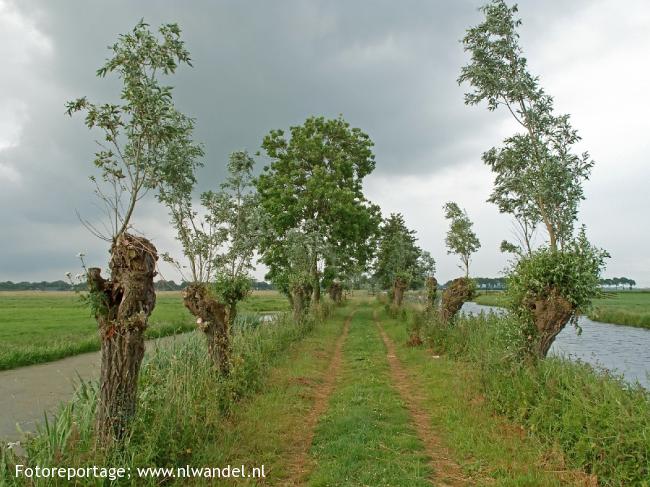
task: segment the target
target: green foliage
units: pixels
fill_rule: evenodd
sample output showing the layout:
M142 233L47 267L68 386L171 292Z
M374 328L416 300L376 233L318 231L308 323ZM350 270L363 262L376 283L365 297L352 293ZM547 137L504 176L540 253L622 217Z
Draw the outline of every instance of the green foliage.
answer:
M529 311L528 302L547 297L550 291L554 290L571 304L575 311L574 318L581 312L587 311L593 299L601 294L599 283L600 273L604 267L608 253L591 245L588 241L583 229L576 238L566 245L562 253L548 248L537 249L530 255L524 256L516 263L509 276L507 292L513 309L522 317L528 316Z
M447 233L445 241L448 249L447 254L455 254L459 256L463 265L461 268L465 270L465 276L469 277L469 265L472 253L475 253L480 247L480 242L476 235L472 229L473 224L469 218L465 210L461 209L456 202L449 202L444 205L445 218L450 221L450 228Z
M466 94L465 100L470 106L486 101L489 111L504 106L524 131L506 139L502 148L492 148L483 155L483 159L496 175L494 190L489 200L497 205L500 211L511 214L516 220L521 230L522 243L527 251L531 251L531 239L538 224L543 223L549 235L550 246L553 250L571 240L580 200L584 199L582 183L589 175L593 164L588 153L574 154L573 148L581 139L571 126L568 115L554 115L553 99L539 86L539 79L529 73L526 59L522 54L517 29L522 22L515 17L517 6L509 7L504 0L492 0L481 9L485 16L483 23L468 30L463 40L464 47L471 55L471 62L462 68L459 83L468 82L474 90Z
M243 300L250 294L252 289L251 280L248 276L242 275L232 277L224 274L218 274L215 279L214 284L214 289L218 297L225 303L235 304Z
M313 281L313 268L314 256L324 251L322 245L322 240L316 231L304 232L294 229L288 229L283 240L267 248L263 258L264 262L269 262L269 271L266 277L272 281L278 290L289 296L295 287L311 288Z
M219 191L208 191L201 194L200 199L204 214L199 215L192 204L192 192L196 181L192 170L169 178L161 186L158 197L167 206L190 269L192 282L215 282L214 290L223 302L233 305L245 298L251 290L249 274L253 267L252 262L260 231L261 222L257 208L257 196L252 187L254 160L244 151L231 153L227 167L228 174ZM180 148L174 154L187 162L203 153ZM165 260L175 265L182 275L184 267L166 254Z
M382 289L390 289L396 280L400 279L408 285L414 281L423 282L426 275L435 271L435 262L428 253L422 257L422 251L416 244L415 231L408 229L403 216L398 213L389 216L382 224L374 269L374 276Z
M130 33L121 35L118 41L111 47L112 55L96 73L100 78L115 72L122 82L121 104L93 104L83 97L66 104L68 116L80 110L86 113L85 123L89 129L97 128L103 135L99 150L95 155L95 165L101 172L101 183L91 176L96 188L96 194L104 205L110 217L107 223L111 230L111 235L105 235L89 222L84 223L97 236L111 241L129 228L136 204L148 191L156 188L168 177L177 174L179 169L187 169L186 164L192 165L192 160L186 161L173 156L173 151L189 142L194 122L178 112L174 107L171 87L160 85L158 78L160 74L169 75L175 72L179 64L191 65L189 55L180 37L181 33L177 24L165 24L158 29L159 37L150 31L148 24L141 20ZM168 167L170 163L177 165L174 169Z
M255 183L260 196L260 205L265 215L265 231L261 242L262 260L269 268L269 278L280 288L286 289L289 276L295 274L296 264L290 264L292 240L301 239L306 240L312 285L319 286L319 265L335 267L340 276L364 267L372 256L373 244L379 221L379 208L367 201L362 191L362 180L376 167L370 138L358 128L353 128L341 118L309 117L303 125L291 127L289 139L282 130L273 130L265 137L262 146L271 161ZM295 233L302 233L304 237L296 237Z
M208 192L202 195L203 204L209 211L207 219L209 224L217 228L221 228L227 236L228 249L215 255L216 274L227 275L233 282L233 287L241 286L238 282L253 269L252 260L260 233L260 217L257 209L258 197L254 190L252 173L254 166L254 160L244 151L232 153L228 164L228 177L221 187L221 192L217 193Z

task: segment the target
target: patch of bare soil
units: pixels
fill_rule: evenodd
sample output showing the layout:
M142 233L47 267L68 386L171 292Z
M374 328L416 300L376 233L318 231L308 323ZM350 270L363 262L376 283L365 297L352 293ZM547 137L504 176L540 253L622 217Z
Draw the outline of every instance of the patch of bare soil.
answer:
M353 313L346 320L341 334L336 342L333 354L324 377L324 381L313 388L314 405L304 420L306 434L299 439L295 456L289 462L289 481L285 485L306 485L306 477L312 468L309 454L318 421L328 408L329 399L333 392L342 366L343 354L343 346L348 335Z
M433 473L431 480L432 484L438 486L465 486L472 485L463 473L460 467L451 457L449 451L445 448L440 439L431 426L431 418L423 406L424 400L418 389L408 375L398 358L395 351L395 345L385 332L375 312L374 319L378 330L387 350L387 357L390 368L392 384L399 393L410 414L419 438L423 442L426 452L429 457Z

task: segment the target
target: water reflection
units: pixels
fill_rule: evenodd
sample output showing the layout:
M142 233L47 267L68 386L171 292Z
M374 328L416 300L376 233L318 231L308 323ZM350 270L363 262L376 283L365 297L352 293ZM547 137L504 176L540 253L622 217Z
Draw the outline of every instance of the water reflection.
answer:
M557 337L549 352L553 355L563 356L575 360L580 360L598 367L607 369L617 374L622 374L626 380L632 383L637 382L650 389L650 330L646 329L598 322L595 322L581 315L579 322L582 332L581 336L573 326L567 326ZM503 308L487 306L470 302L463 305L462 312L470 314L477 314L481 312L490 312L503 313Z

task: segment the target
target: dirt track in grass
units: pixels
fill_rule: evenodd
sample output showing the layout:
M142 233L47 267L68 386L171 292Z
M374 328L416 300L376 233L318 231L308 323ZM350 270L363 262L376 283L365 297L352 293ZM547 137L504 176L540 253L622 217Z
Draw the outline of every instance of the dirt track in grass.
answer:
M424 445L433 470L432 483L437 486L466 486L471 485L469 481L464 475L460 467L452 458L431 426L431 419L423 405L424 399L409 377L397 356L394 343L385 332L375 312L373 316L376 325L387 351L387 357L389 364L392 384L399 393L408 411L420 439Z
M323 382L314 389L314 404L311 410L305 419L306 428L308 432L301 440L301 447L299 453L290 462L289 466L291 485L305 485L307 475L313 466L311 464L309 455L309 451L313 441L316 427L320 417L325 413L328 407L329 400L335 388L336 381L340 374L343 358L343 347L349 332L350 326L354 312L346 320L342 331L336 342L334 352L331 359Z

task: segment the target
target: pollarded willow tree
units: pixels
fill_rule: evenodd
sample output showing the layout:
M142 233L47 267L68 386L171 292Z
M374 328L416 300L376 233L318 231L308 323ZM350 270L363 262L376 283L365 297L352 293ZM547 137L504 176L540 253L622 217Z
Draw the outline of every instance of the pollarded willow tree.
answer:
M426 304L425 306L427 311L430 312L434 310L437 295L438 283L437 279L435 278L436 264L435 260L428 251L422 251L419 260L421 270L419 273L423 279L422 283L417 282L416 287L423 283L426 293L425 298Z
M577 153L574 146L580 141L579 133L571 127L569 116L554 114L553 99L541 88L538 78L530 74L519 43L517 6L509 7L504 0L494 0L481 8L486 18L481 24L468 30L463 40L465 50L471 54L471 61L462 68L459 83L468 82L472 88L464 100L470 105L486 102L489 110L505 109L521 128L521 132L505 139L502 147L489 149L482 158L495 174L494 190L489 200L497 205L500 211L512 215L520 227L522 236L521 249L504 241L503 250L516 250L519 258L511 274L514 280L513 307L536 332L537 342L535 349L538 355L545 356L555 337L570 320L575 320L579 311L587 306L598 291L596 282L608 253L590 246L582 232L576 239L574 230L580 201L584 198L583 183L589 177L593 162L587 152ZM532 249L531 240L533 232L542 225L548 237L548 246L537 250ZM571 286L565 286L568 281L575 281Z
M389 289L393 308L401 308L405 291L415 282L422 283L427 275L433 275L435 268L435 262L428 252L423 252L416 244L415 231L408 229L403 216L399 213L390 215L383 223L381 227L376 258L374 266L374 277L383 289Z
M440 312L441 321L448 324L460 310L465 302L471 299L474 293L475 286L473 281L469 279L469 266L472 254L480 248L480 241L472 229L473 225L465 210L460 208L456 202L449 202L444 205L445 218L450 222L450 227L446 235L445 241L447 248L447 253L457 255L461 261L459 268L463 270L466 275L453 280L445 289L442 294Z
M261 243L262 260L269 269L268 278L289 297L295 312L303 312L309 303L319 304L323 266L335 267L342 275L349 269L365 268L373 253L373 242L380 220L378 207L367 200L362 191L363 178L373 171L375 164L370 137L358 128L353 128L342 118L310 117L303 125L291 127L289 139L282 130L273 130L264 139L262 146L271 161L259 177L256 184L264 214L265 230ZM304 270L301 256L299 265L294 262L294 241L304 240L303 254L309 261L308 280Z
M189 140L192 132L192 122L178 112L174 107L171 88L160 84L159 75L169 75L175 72L179 64L190 64L190 58L182 40L179 27L172 23L158 28L158 36L149 30L149 26L141 20L130 33L122 35L111 48L112 55L96 73L100 78L115 73L122 82L121 101L117 103L93 104L83 97L67 104L67 115L80 111L86 113L85 123L89 129L98 129L103 136L93 164L101 171L101 178L91 177L98 197L105 207L108 217L105 232L89 222L83 222L94 234L110 243L110 278L104 279L99 268L88 268L89 301L98 324L101 346L100 390L96 416L96 430L99 443L105 446L123 438L136 408L137 381L144 352L144 333L156 301L153 280L156 273L157 251L153 244L145 238L134 234L131 228L137 205L147 193L160 187L169 172L167 155L172 148Z
M247 296L251 289L250 272L259 234L260 225L257 207L257 197L252 184L253 159L245 152L233 152L230 157L227 167L229 175L218 191L207 191L200 194L201 210L197 212L192 201L192 193L196 182L193 170L175 171L175 177L166 178L166 183L161 186L158 197L168 208L188 265L184 266L166 254L165 260L175 265L190 285L183 291L184 304L197 319L197 325L206 337L209 355L216 370L225 375L229 373L231 366L231 332L237 312L237 304ZM200 147L190 144L179 145L171 152L168 167L194 168L198 165L189 162L203 155ZM185 272L189 267L189 280L185 276Z
M465 271L465 278L469 278L469 266L471 259L471 255L480 249L480 241L472 229L473 225L465 210L460 208L458 204L454 202L449 202L444 205L445 217L450 222L450 227L446 235L445 241L447 248L447 253L457 255L463 264L459 267Z

